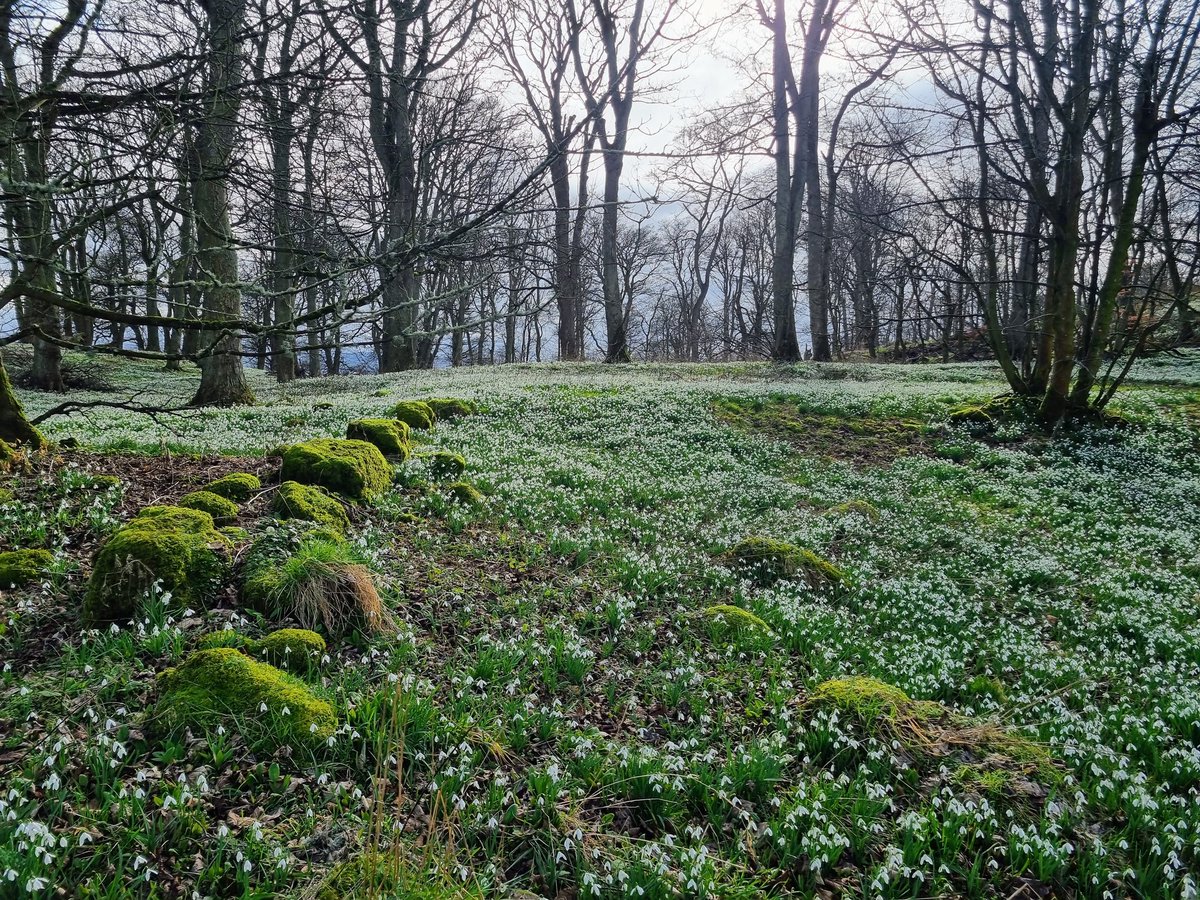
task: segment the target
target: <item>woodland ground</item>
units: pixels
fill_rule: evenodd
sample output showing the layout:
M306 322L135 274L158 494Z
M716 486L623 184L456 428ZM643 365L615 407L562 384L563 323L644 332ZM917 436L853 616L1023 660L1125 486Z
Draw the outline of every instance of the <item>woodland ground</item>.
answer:
M56 568L42 583L0 595L0 897L535 896L558 897L1197 897L1200 830L1200 355L1140 366L1115 406L1129 424L1044 438L1015 425L983 438L945 425L949 411L1002 392L990 366L545 365L306 380L281 388L253 374L259 406L158 418L105 409L47 422L48 437L82 444L3 481L16 497L0 506L0 549L48 547ZM254 636L269 628L229 587L212 610L178 611L150 598L138 622L101 632L84 631L77 611L93 552L121 521L146 504L169 501L230 470L273 474L272 448L312 436L342 436L349 419L381 413L398 400L431 396L475 398L483 412L428 432L425 445L461 452L486 501L476 509L457 505L428 483L420 460L407 462L394 490L359 513L352 535L401 625L391 637L334 643L314 682L339 712L338 739L320 752L251 753L240 725L163 739L150 726L159 672L185 658L200 634L230 624ZM734 569L725 549L750 533L787 540L836 562L850 584L760 583ZM194 391L196 373L93 362L96 384L145 403L180 404ZM871 677L939 707L881 695L831 699L826 681ZM740 606L764 622L734 627L712 606ZM238 523L254 532L266 512L250 503ZM62 400L25 392L31 415Z

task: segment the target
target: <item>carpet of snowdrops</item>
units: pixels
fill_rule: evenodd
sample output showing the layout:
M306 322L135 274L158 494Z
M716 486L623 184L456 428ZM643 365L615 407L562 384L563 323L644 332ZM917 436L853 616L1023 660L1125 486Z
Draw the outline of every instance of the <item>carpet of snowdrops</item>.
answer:
M212 613L174 610L153 596L138 623L86 633L72 617L88 562L74 558L63 536L82 530L100 537L117 526L120 488L72 492L105 457L77 452L48 480L40 513L0 504L0 550L40 540L62 559L53 578L0 601L0 896L178 897L368 896L332 874L361 856L381 819L396 861L385 896L710 897L1197 897L1200 874L1200 355L1139 367L1115 407L1135 428L1087 429L1049 441L1014 431L985 442L944 426L948 411L1004 390L989 366L542 365L303 380L281 388L254 372L257 407L157 417L100 409L47 421L50 438L76 437L89 452L258 454L312 436L341 436L349 419L382 413L399 399L450 395L478 400L482 414L436 427L428 444L462 453L487 502L473 510L398 492L377 502L355 536L402 625L396 636L331 649L321 682L342 723L325 754L250 754L232 728L169 743L150 738L141 720L154 701L154 673L182 658ZM1043 747L1057 774L1032 791L980 784L853 715L807 702L822 681L866 675ZM780 401L813 416L902 423L924 435L920 449L876 465L848 461L834 448L738 427L713 413L716 402ZM789 579L765 587L739 575L723 551L750 533L809 547L847 571L852 586L836 592ZM186 400L197 376L137 365L112 370L122 395L170 407ZM769 632L722 632L703 613L717 603L739 606L762 618ZM392 765L403 773L384 793L376 776ZM33 415L60 400L26 393ZM262 625L232 609L225 620L251 630Z

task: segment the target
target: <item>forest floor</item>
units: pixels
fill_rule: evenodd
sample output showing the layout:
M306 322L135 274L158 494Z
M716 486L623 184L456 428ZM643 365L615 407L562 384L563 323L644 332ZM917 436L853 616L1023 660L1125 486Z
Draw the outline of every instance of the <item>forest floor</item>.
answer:
M0 479L0 550L46 547L55 557L47 577L0 596L0 897L937 897L1197 897L1200 863L1200 353L1140 366L1113 406L1125 422L1047 438L1016 425L982 436L948 425L950 412L1004 391L988 365L540 365L305 380L281 387L252 372L258 406L158 416L101 408L46 422L48 437L79 441ZM163 671L188 659L201 635L230 626L254 638L282 625L241 604L235 580L208 609L181 610L150 596L134 622L87 631L78 610L97 547L142 506L170 502L229 471L277 479L275 448L313 437L342 437L349 419L381 415L399 399L472 398L481 412L420 433L421 448L461 452L482 504L454 503L417 455L381 499L355 510L351 538L399 626L391 635L334 640L307 683L337 711L337 733L325 746L261 748L248 720L166 734L154 722ZM196 376L140 364L74 360L101 391L75 397L178 406L194 391ZM845 579L767 578L739 566L728 550L750 534L787 541L835 564ZM265 498L244 505L235 557L271 521ZM35 416L63 399L22 392Z

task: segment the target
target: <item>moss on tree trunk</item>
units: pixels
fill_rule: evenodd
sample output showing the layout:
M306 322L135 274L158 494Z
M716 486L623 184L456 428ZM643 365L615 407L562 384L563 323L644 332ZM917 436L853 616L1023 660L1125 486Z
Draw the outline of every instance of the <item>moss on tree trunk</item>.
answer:
M28 419L20 402L16 396L10 379L4 366L2 353L0 353L0 439L11 444L24 445L39 449L46 445L45 439Z

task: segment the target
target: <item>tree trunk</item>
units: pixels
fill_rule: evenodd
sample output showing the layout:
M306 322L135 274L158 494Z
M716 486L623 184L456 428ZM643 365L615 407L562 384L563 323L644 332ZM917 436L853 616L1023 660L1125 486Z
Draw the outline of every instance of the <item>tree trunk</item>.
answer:
M772 290L775 333L771 358L781 362L794 362L801 358L796 327L793 289L798 206L801 200L795 189L802 191L804 173L793 173L788 88L791 66L786 34L786 10L784 0L775 0L774 17L771 23L773 46L773 110L775 174L774 242L772 266Z
M45 439L29 421L24 412L22 405L16 396L4 365L2 352L0 352L0 440L15 445L27 445L35 449L39 449L46 445Z
M239 82L246 12L244 0L204 0L203 4L210 23L207 109L199 122L195 142L195 170L194 207L197 229L197 262L206 283L203 314L206 320L238 320L241 316L241 296L238 281L238 260L230 221L228 175L240 107ZM210 345L201 362L201 383L191 403L195 406L227 406L254 403L254 397L246 381L242 362L240 333L235 329L206 334Z

